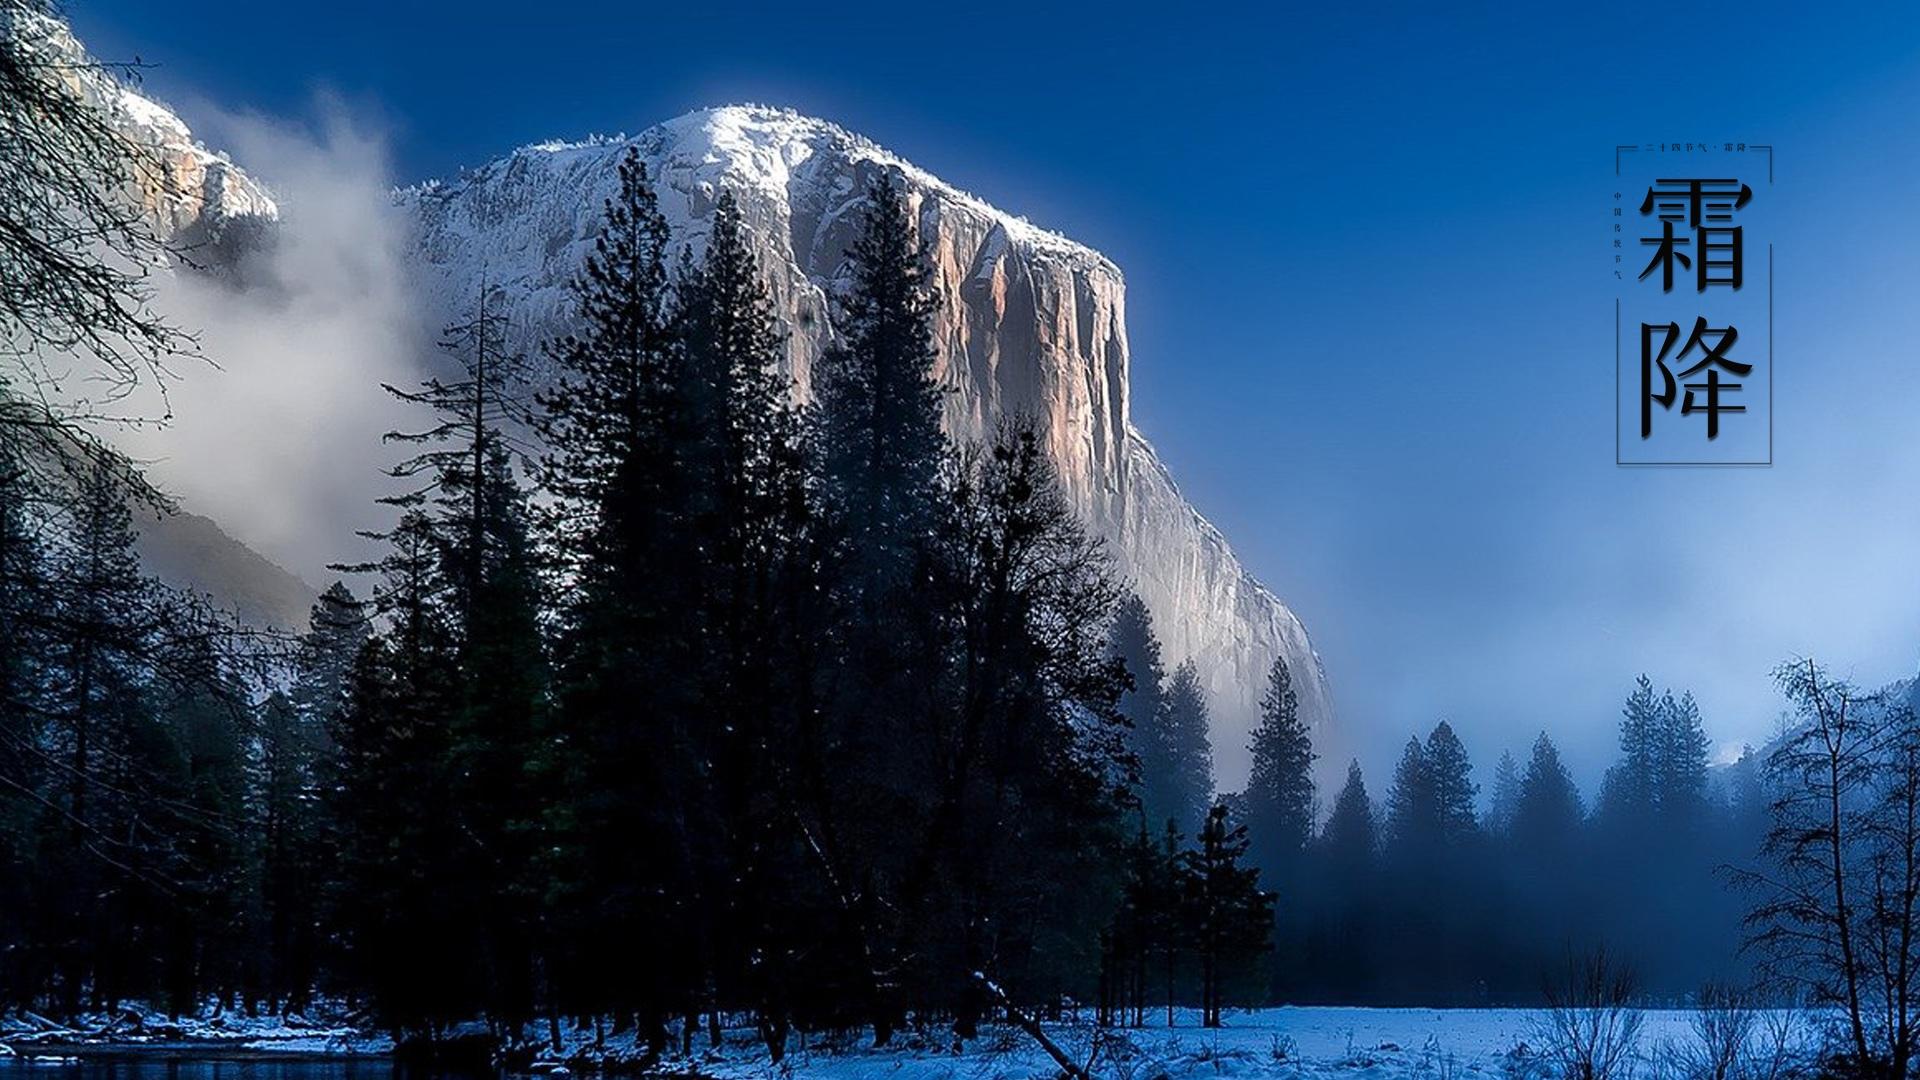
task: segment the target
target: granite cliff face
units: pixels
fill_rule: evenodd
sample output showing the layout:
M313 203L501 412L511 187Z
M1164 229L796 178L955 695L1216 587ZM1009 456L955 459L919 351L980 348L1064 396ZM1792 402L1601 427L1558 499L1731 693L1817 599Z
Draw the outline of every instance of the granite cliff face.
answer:
M833 124L771 108L729 107L692 113L627 139L529 146L451 181L409 188L397 196L417 227L417 283L440 315L470 305L482 281L503 287L524 347L566 326L569 284L590 249L600 209L617 188L616 166L631 145L645 161L678 246L703 247L718 191L730 187L740 199L788 333L789 365L801 397L809 395L814 363L833 334L831 297L847 281L846 255L858 227L869 181L885 173L903 184L933 262L941 305L937 328L940 380L952 389L945 419L957 437L977 437L1002 415L1025 414L1040 419L1061 478L1152 612L1170 664L1192 657L1213 697L1216 747L1245 743L1273 656L1286 656L1308 721L1319 728L1333 716L1324 674L1301 621L1241 566L1225 539L1185 501L1144 436L1131 425L1125 282L1119 269L1101 254L994 208Z
M120 134L139 150L141 164L128 179L139 189L131 194L145 206L160 238L181 249L214 240L235 223L247 227L277 218L277 207L264 188L226 158L195 141L188 127L177 115L118 80L114 69L96 62L62 20L30 10L0 11L0 33L16 35L48 66L108 115Z
M733 189L756 239L760 262L787 330L788 364L800 397L810 396L814 363L834 335L832 296L847 285L846 255L860 222L869 180L885 174L903 185L932 258L939 297L937 377L951 389L945 420L958 438L978 437L1001 415L1037 418L1071 499L1111 547L1120 570L1150 607L1170 665L1192 657L1212 697L1215 747L1244 746L1273 657L1286 656L1308 723L1323 729L1333 714L1324 674L1301 620L1241 566L1226 539L1186 502L1147 440L1131 423L1125 284L1119 268L1097 252L1003 212L833 124L780 110L729 106L692 113L625 139L532 145L447 182L426 183L394 194L414 234L409 256L425 319L443 323L465 310L483 283L502 287L519 345L536 357L540 341L569 328L569 286L591 248L602 205L617 189L617 164L632 145L646 162L678 247L703 248L718 192ZM214 240L268 230L280 211L267 191L224 157L200 147L173 113L129 90L110 101L126 132L165 165L175 184L149 202L170 235Z

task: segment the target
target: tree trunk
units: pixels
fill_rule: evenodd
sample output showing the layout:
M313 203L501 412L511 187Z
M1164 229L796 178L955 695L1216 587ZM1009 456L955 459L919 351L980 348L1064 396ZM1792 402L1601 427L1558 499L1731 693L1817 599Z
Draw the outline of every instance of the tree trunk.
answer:
M1000 987L981 973L976 972L972 975L976 985L1003 1008L1015 1025L1035 1040L1071 1080L1090 1080L1085 1071L1069 1057L1045 1032L1038 1021L1015 1006Z

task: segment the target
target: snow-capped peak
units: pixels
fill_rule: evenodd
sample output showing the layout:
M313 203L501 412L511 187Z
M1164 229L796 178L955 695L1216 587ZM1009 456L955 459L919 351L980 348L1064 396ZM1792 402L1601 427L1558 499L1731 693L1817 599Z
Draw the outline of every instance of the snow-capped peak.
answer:
M660 126L676 133L691 153L703 142L714 160L726 163L732 176L765 187L784 187L791 181L791 170L824 146L830 146L848 159L867 161L902 172L918 188L934 191L996 220L1014 242L1105 261L1099 253L1060 234L1034 225L1023 217L1008 213L920 168L868 139L828 121L784 109L753 105L731 105L694 111Z
M656 179L678 170L711 197L721 183L740 193L753 192L782 203L793 198L792 185L812 181L806 165L823 154L840 163L867 164L898 172L915 188L994 220L1012 242L1035 251L1111 264L1097 251L1004 210L937 177L869 139L828 121L789 109L752 104L734 104L695 110L649 128L636 135L596 136L574 141L552 140L529 144L450 183L430 182L405 190L401 197L418 196L483 181L515 168L568 167L571 160L620 152L631 145L654 164Z

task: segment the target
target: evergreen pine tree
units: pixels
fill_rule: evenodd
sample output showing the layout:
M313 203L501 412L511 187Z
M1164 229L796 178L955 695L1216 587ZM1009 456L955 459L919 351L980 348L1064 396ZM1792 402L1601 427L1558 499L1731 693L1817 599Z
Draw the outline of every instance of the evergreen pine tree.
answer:
M1663 695L1656 711L1652 783L1654 803L1664 826L1682 833L1694 832L1704 826L1707 812L1707 776L1710 741L1705 733L1699 710L1690 692L1684 693L1676 700L1670 692Z
M1388 842L1397 854L1422 850L1438 842L1437 817L1437 802L1431 768L1426 749L1418 738L1409 739L1396 768L1387 799L1386 832Z
M1581 801L1575 785L1551 739L1544 732L1535 740L1521 787L1519 803L1503 855L1513 909L1502 917L1500 938L1507 943L1510 970L1500 975L1516 993L1537 981L1539 972L1565 961L1567 942L1593 939L1595 893L1605 896L1615 887L1602 876L1597 885L1584 861L1588 852Z
M1296 903L1304 910L1296 921L1309 929L1299 960L1276 974L1288 976L1277 988L1331 1000L1350 1000L1370 990L1376 967L1377 911L1381 901L1381 881L1378 873L1379 827L1359 762L1350 762L1345 782L1335 798L1315 848L1314 875Z
M135 885L167 886L167 867L159 866L150 835L134 835L140 823L134 740L147 734L151 710L145 659L153 642L156 596L151 582L140 573L125 490L115 469L101 464L89 470L78 490L48 579L58 585L49 601L51 624L46 644L48 729L59 763L54 791L47 794L59 811L53 820L53 854L41 871L44 939L61 943L51 961L60 985L60 1009L78 1010L83 986L99 1001L111 1000L128 991L139 974L127 968L138 946L125 945L128 923L151 915L150 893L132 891Z
M271 1009L304 1010L317 980L320 942L315 928L321 913L315 902L322 856L321 827L317 812L323 744L291 698L276 690L260 705L255 757L250 772L248 825L257 849L259 902L262 922L256 936L258 984Z
M948 444L939 424L943 392L932 375L935 356L931 322L937 309L928 261L902 191L893 183L880 179L870 185L863 229L850 254L851 288L841 296L840 339L821 359L815 383L826 498L853 563L853 583L870 604L890 599L886 591L908 581L916 556L937 520L941 464Z
M1601 801L1602 816L1617 828L1639 828L1652 815L1657 799L1661 729L1660 702L1648 677L1643 673L1638 679L1623 708L1620 730L1620 759L1606 774Z
M1248 849L1246 826L1230 826L1226 806L1216 805L1209 813L1198 839L1200 845L1184 854L1186 894L1184 919L1200 966L1202 1025L1211 1028L1221 1027L1223 1011L1237 977L1244 979L1270 946L1273 921L1273 895L1260 891L1258 871L1240 864Z
M538 397L537 427L549 452L541 467L542 488L555 497L547 532L555 552L573 572L593 576L581 586L604 591L628 571L638 569L636 544L648 533L646 513L671 465L672 448L667 445L668 375L679 343L670 316L666 251L670 233L637 151L630 149L619 166L619 192L605 203L594 247L571 291L579 331L548 344L546 351L556 372L553 388Z
M450 629L459 637L476 618L482 593L503 559L512 554L512 532L524 530L518 492L507 465L512 443L511 427L527 419L525 358L506 349L507 324L494 289L482 288L470 319L448 327L441 345L461 368L457 378L430 377L414 390L385 386L389 394L427 414L424 428L388 432L386 440L420 448L391 469L393 477L416 482L413 489L381 501L406 509L430 506L447 562L443 575Z
M702 894L724 901L701 906L709 967L706 998L728 993L757 1004L771 1053L781 1053L795 975L787 962L798 945L776 929L784 921L797 842L780 813L780 760L792 751L796 712L810 696L809 677L789 635L800 615L791 601L812 583L800 424L780 364L783 341L735 194L724 189L717 200L705 256L684 261L677 282L676 322L681 338L677 399L687 420L680 453L690 497L685 540L697 546L700 586L684 625L702 641L698 692L703 711L729 720L695 732L695 753L709 764L706 784L696 794L716 827L696 837Z
M193 605L170 613L184 633L169 633L158 649L159 676L152 686L155 720L131 741L129 756L136 787L143 795L134 842L148 849L158 873L130 886L136 925L146 924L157 952L157 989L166 1008L175 1015L194 1012L204 991L252 990L251 928L257 914L255 864L250 848L253 838L245 833L248 765L245 737L252 734L252 719L245 688L218 651L219 631L214 613Z
M1730 841L1729 849L1736 852L1754 852L1764 835L1767 827L1771 801L1765 784L1763 754L1750 746L1744 746L1741 755L1728 769L1728 805Z
M1397 769L1388 800L1388 832L1385 864L1389 879L1385 897L1390 937L1379 944L1383 955L1394 957L1397 977L1390 986L1401 994L1456 994L1465 990L1453 976L1485 946L1475 935L1481 915L1473 908L1456 900L1482 879L1474 809L1475 790L1466 753L1447 722L1441 721L1424 741L1410 740Z
M479 574L459 627L456 657L458 696L448 720L449 790L457 834L463 838L458 883L473 892L487 1016L499 1023L523 1023L532 1018L544 897L542 854L549 848L546 812L555 793L549 775L537 769L551 737L546 646L541 630L540 578L528 531L528 505L512 474L504 447L494 446L478 483L489 492L471 503L486 516L474 534L485 548L480 558L469 558L456 542L449 560L454 567L476 566Z
M1128 747L1138 771L1137 789L1143 821L1151 830L1159 830L1169 818L1177 820L1182 810L1173 796L1176 770L1167 733L1168 721L1164 666L1160 645L1146 605L1131 589L1122 595L1109 632L1109 645L1112 655L1125 671L1131 685L1119 698L1119 711L1129 727Z
M1690 695L1657 694L1649 677L1641 675L1623 707L1618 761L1607 771L1595 813L1595 839L1603 858L1622 871L1606 881L1594 905L1599 932L1644 942L1641 967L1649 977L1665 977L1696 955L1708 939L1695 924L1695 916L1708 911L1728 911L1712 868L1725 856L1708 848L1716 839L1709 828L1706 800L1707 741ZM1686 910L1674 903L1673 896L1692 896Z
M1536 858L1569 853L1582 822L1582 810L1577 789L1551 739L1543 732L1535 741L1521 787L1510 834L1520 850Z
M1471 764L1464 748L1447 721L1441 721L1427 738L1425 755L1433 795L1437 834L1442 843L1457 844L1472 836L1477 828L1474 804L1477 788L1471 781Z
M1254 863L1285 890L1291 883L1301 856L1314 832L1314 791L1311 770L1315 756L1307 727L1301 718L1290 672L1283 657L1276 657L1269 671L1268 685L1262 699L1262 717L1251 737L1252 771L1244 794L1248 827L1254 846Z
M1165 692L1163 740L1168 776L1164 798L1166 805L1178 808L1175 818L1180 828L1191 831L1201 823L1214 800L1209 711L1194 661L1187 660L1174 669Z
M905 1006L889 970L934 917L925 909L938 863L923 840L946 833L955 801L946 784L928 774L944 726L934 723L955 698L948 609L927 602L928 586L945 573L934 552L961 526L951 518L955 460L940 425L942 391L935 379L932 321L937 305L928 260L903 193L883 178L870 185L865 213L837 299L839 340L821 356L814 373L813 443L818 472L820 561L835 639L825 694L826 731L808 730L799 747L805 774L833 779L808 793L815 836L809 845L829 854L823 872L829 880L860 874L898 890L892 898L867 890L859 903L841 902L838 918L856 962L843 974L884 1044L903 1019ZM922 840L902 845L902 832Z
M548 815L556 834L549 855L553 917L568 930L548 964L573 993L598 1008L639 1018L650 1056L665 1052L667 1019L678 1014L708 965L699 871L707 767L697 732L713 720L702 712L706 626L695 617L706 561L695 526L701 490L689 457L714 434L689 432L687 357L664 265L669 233L637 150L629 149L619 168L620 190L606 203L594 250L572 290L580 330L547 348L558 374L555 387L538 399L537 426L548 449L539 478L552 499L542 532L569 588L558 615L555 744L543 782L569 794Z
M446 797L447 829L459 842L437 853L443 878L437 885L475 896L461 911L473 940L472 978L461 985L496 1022L519 1023L532 1017L537 923L544 890L532 875L535 861L543 850L544 792L534 789L532 764L547 742L547 675L540 621L539 575L530 536L528 503L512 472L513 431L527 419L524 358L506 348L507 327L491 289L481 289L472 318L448 328L443 346L460 366L456 377L429 377L417 390L386 389L428 414L424 427L387 436L418 449L393 469L393 476L415 480L416 488L383 501L405 508L440 560L434 603L450 648L441 677L450 690L442 715L424 720L436 725L440 759L420 762Z
M1320 837L1320 844L1330 864L1343 870L1364 870L1371 862L1377 850L1377 832L1375 816L1358 760L1350 762L1345 782L1336 798Z
M341 723L355 669L372 630L369 608L338 580L321 593L310 610L308 629L295 645L292 680L284 697L272 696L263 707L260 758L255 786L256 813L262 820L262 894L269 958L265 979L269 996L279 995L285 1009L304 1009L324 964L321 954L330 928L339 925L324 867L343 865L347 822L336 822L329 813L352 778L343 775L347 762L332 740Z
M324 803L339 867L327 890L331 920L343 938L342 974L371 995L373 1014L396 1034L431 1034L479 1009L483 979L474 962L471 896L459 883L454 856L467 842L456 831L448 762L449 722L459 698L456 640L447 618L444 541L432 519L412 508L383 537L390 548L374 566L383 575L372 602L384 625L360 650L348 679L346 695L329 732L335 759Z
M343 582L337 581L324 590L310 610L308 628L295 649L293 682L288 692L289 701L316 746L323 747L334 715L343 705L353 665L370 632L369 614L364 605Z
M1492 784L1492 795L1486 822L1488 831L1496 835L1504 835L1510 831L1517 809L1520 796L1521 776L1517 764L1510 751L1503 751L1497 764Z

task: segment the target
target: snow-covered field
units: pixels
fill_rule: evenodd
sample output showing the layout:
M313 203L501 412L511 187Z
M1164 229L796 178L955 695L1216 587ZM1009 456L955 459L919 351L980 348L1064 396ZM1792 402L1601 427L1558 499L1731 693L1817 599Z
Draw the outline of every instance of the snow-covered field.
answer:
M1057 1043L1093 1076L1125 1080L1211 1076L1270 1077L1292 1080L1463 1080L1484 1077L1521 1080L1546 1074L1539 1055L1538 1014L1525 1010L1290 1007L1229 1014L1224 1029L1200 1029L1197 1014L1176 1015L1175 1027L1167 1028L1162 1013L1150 1027L1099 1034L1089 1025L1065 1023L1046 1026ZM887 1050L828 1048L799 1050L789 1057L794 1073L847 1080L1011 1080L1059 1077L1060 1069L1028 1036L1009 1028L985 1037L958 1054L932 1046ZM1692 1013L1676 1010L1647 1011L1641 1040L1643 1053L1651 1055L1664 1043L1687 1040ZM766 1063L728 1056L691 1063L700 1072L722 1077L761 1077L774 1072Z
M1308 1080L1549 1080L1554 1072L1541 1055L1540 1014L1526 1010L1290 1007L1230 1013L1224 1029L1201 1029L1196 1012L1178 1012L1170 1029L1161 1012L1147 1028L1100 1032L1089 1023L1066 1021L1045 1025L1049 1034L1087 1073L1101 1080L1150 1080L1224 1076ZM783 1066L773 1067L749 1031L732 1031L723 1049L709 1050L702 1032L691 1058L671 1058L658 1064L661 1073L735 1080L763 1080L794 1075L846 1080L1055 1080L1062 1071L1031 1037L1013 1027L990 1029L958 1051L933 1036L903 1035L888 1049L870 1049L867 1037L798 1037ZM156 1016L106 1036L120 1047L204 1045L210 1059L224 1052L314 1054L316 1062L347 1055L384 1053L388 1041L325 1021L258 1019L230 1015L171 1024ZM1691 1011L1648 1010L1641 1035L1639 1079L1668 1075L1662 1055L1691 1041ZM0 1021L0 1060L18 1064L63 1056L57 1042ZM598 1056L588 1051L590 1031L568 1031L566 1053L535 1064L534 1070L552 1075L580 1073ZM629 1034L608 1038L603 1059L615 1067L640 1057Z

